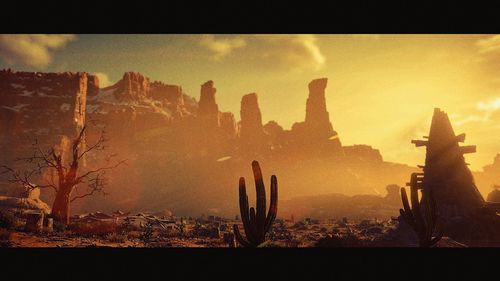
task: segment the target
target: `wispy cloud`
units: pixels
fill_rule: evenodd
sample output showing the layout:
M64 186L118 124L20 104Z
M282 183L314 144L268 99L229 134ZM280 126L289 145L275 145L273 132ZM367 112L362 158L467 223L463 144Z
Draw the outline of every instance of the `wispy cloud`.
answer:
M199 44L205 47L212 51L214 60L219 60L224 57L231 53L232 51L236 49L245 47L248 43L241 37L218 38L213 35L203 35L200 40Z
M476 45L478 48L479 53L484 53L499 52L500 50L500 35L496 35L476 41Z
M318 38L314 35L301 34L297 35L238 35L226 36L204 35L199 38L199 44L205 48L209 49L212 54L211 58L218 61L232 53L238 52L238 58L243 59L252 60L257 62L262 61L270 65L279 66L284 66L290 69L299 71L312 69L316 71L322 69L326 62L326 59L321 50L318 44Z
M101 72L97 72L93 74L96 75L98 77L99 81L99 87L101 88L106 87L112 85L112 82L109 77L108 74Z
M263 56L269 59L275 59L291 67L292 70L302 70L309 69L318 70L322 69L326 62L326 59L318 45L318 40L315 35L302 34L298 35L263 35L256 37L260 40Z
M317 38L313 35L298 35L293 39L293 43L294 43L303 48L303 50L297 49L297 55L300 55L311 61L315 70L320 70L325 64L326 60L319 47L317 44Z
M40 69L45 69L52 62L54 51L65 47L67 43L76 39L76 35L44 35L40 34L32 35L0 35L0 58L8 64L14 65L15 64L20 63Z
M491 125L492 121L494 123L498 122L498 117L500 117L497 113L500 112L500 96L492 99L488 100L479 101L473 106L467 109L467 114L458 113L456 112L449 115L451 122L452 120L453 125L458 127L466 125L474 125L480 123L487 124Z
M486 111L491 111L495 110L500 109L500 97L497 97L497 98L487 101L482 101L478 102L477 107L479 110Z

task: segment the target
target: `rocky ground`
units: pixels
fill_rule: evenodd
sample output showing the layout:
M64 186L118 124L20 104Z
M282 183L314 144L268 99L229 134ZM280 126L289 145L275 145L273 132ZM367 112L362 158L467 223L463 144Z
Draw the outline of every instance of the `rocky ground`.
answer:
M237 223L242 230L241 221L211 216L207 218L185 218L158 216L141 213L132 215L118 212L109 215L98 212L97 213L73 216L71 224L66 228L56 223L51 230L46 227L41 233L26 232L23 228L24 221L20 220L8 230L2 230L1 240L2 246L13 247L232 247L237 246L232 233L232 225ZM277 219L269 235L269 247L307 247L322 246L329 247L404 246L416 246L415 242L410 240L401 242L390 235L398 226L398 221L393 219L384 221L374 219L370 220L350 221L346 218L342 220L318 220L307 218L296 222L288 220Z
M55 223L51 229L45 225L42 232L28 232L24 230L24 221L20 217L8 229L0 227L0 246L5 247L152 247L158 248L165 247L238 247L232 232L232 225L237 223L242 231L243 227L239 220L211 216L198 218L182 218L169 215L164 216L141 213L137 214L125 214L119 211L112 214L95 213L72 216L70 225L66 227ZM296 221L277 219L268 235L269 242L266 247L418 247L416 236L411 228L406 224L394 217L387 220L372 219L352 220L345 218L338 220L319 220L308 218ZM498 242L479 241L472 243L460 243L448 237L444 237L437 246L442 247L463 247L500 246Z

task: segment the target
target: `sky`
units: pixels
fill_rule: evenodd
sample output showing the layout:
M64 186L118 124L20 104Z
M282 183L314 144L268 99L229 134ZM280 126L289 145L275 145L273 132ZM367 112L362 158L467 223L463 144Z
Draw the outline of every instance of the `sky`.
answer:
M186 35L0 35L0 68L11 68L15 70L51 72L83 71L99 75L101 86L110 85L118 81L126 71L140 72L151 79L181 86L187 94L199 99L200 86L206 81L213 80L217 89L216 99L221 111L231 111L239 118L240 101L244 94L257 92L264 123L274 120L288 130L294 122L304 121L308 90L307 85L312 79L327 77L326 101L332 124L344 145L368 144L381 151L384 160L415 165L424 164L425 148L416 148L410 143L411 139L419 139L428 133L433 110L436 106L448 113L457 134L464 132L467 136L464 144L477 146L477 153L465 155L473 170L481 170L483 166L492 162L495 155L500 152L500 35L382 35L372 34L312 35L308 34L254 35L212 35L206 34Z

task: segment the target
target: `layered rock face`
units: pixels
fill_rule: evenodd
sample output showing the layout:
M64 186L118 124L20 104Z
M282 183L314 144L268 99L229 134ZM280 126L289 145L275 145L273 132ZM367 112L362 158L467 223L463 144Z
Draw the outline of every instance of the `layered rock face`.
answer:
M182 87L175 85L168 85L161 82L156 81L150 84L151 94L151 98L163 102L164 104L171 103L180 106L184 105L184 101Z
M139 73L128 72L123 75L123 79L111 86L100 90L98 94L89 99L88 111L91 118L98 120L102 123L106 124L111 136L116 139L130 140L135 138L137 134L141 134L142 132L167 126L176 120L178 120L188 115L193 115L196 107L193 101L184 94L180 86L170 85L155 81L150 83L150 79Z
M139 100L150 97L149 86L149 78L146 77L139 73L130 72L126 72L123 76L122 80L121 80L115 85L117 89L115 97L120 100L125 100L132 101Z
M62 152L63 161L67 162L70 158L71 142L80 132L86 121L86 104L89 93L95 94L98 90L99 81L95 76L84 73L45 73L17 72L3 69L0 73L0 163L16 169L23 170L26 163L22 161L14 161L18 158L33 156L34 148L32 144L36 141L37 145L42 149L47 149L54 147ZM8 174L0 175L0 190L5 194L16 190L20 190L20 186L6 182ZM85 155L80 164L85 167ZM81 143L81 149L85 149L85 143ZM36 182L38 174L31 178Z
M72 139L79 133L85 123L87 96L89 92L94 93L98 90L98 81L97 77L83 73L46 73L16 72L3 69L0 73L0 143L2 159L11 159L24 155L32 149L31 142L36 138L41 145L62 145L63 139Z
M87 120L105 126L108 152L116 153L120 159L127 159L127 166L111 172L107 197L94 196L88 200L76 201L72 207L75 212L84 211L141 210L145 208L170 208L176 212L197 215L208 210L215 210L232 214L237 191L233 186L234 180L248 172L248 162L256 159L267 165L266 169L280 175L280 183L287 187L282 193L285 197L336 192L354 194L377 187L381 190L389 183L405 184L410 167L386 165L378 151L366 145L342 146L330 122L325 99L326 79L313 80L309 85L309 97L307 101L305 121L294 124L291 130L284 129L275 120L264 124L256 93L242 96L239 121L232 112L220 112L216 100L216 89L212 80L201 85L199 102L185 94L180 86L153 81L139 73L128 72L114 85L100 89L97 77L83 73L40 74L32 73L14 73L3 71L0 77L0 135L2 142L2 165L7 154L15 158L26 154L11 148L21 145L20 138L13 137L35 135L52 145L67 145ZM99 165L101 159L93 155L88 165ZM96 137L88 133L89 143ZM54 140L51 136L60 136L61 140Z

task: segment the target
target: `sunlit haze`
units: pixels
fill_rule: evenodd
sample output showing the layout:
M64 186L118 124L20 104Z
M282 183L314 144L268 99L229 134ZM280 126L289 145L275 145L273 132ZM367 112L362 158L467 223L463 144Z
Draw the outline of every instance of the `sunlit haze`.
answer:
M187 94L198 99L201 84L208 80L213 80L217 89L217 102L221 111L232 111L239 118L241 96L248 93L257 93L264 124L273 119L288 130L293 123L304 119L308 82L316 78L327 77L326 100L331 122L343 145L368 144L380 150L384 160L412 165L423 164L426 149L414 147L409 141L427 135L434 107L439 107L447 112L457 133L467 133L466 144L477 145L477 153L465 155L473 170L480 170L484 165L489 164L500 150L500 94L500 66L500 35L367 35L83 35L30 38L5 35L0 36L0 68L12 68L18 70L51 72L84 71L99 75L101 87L116 83L126 71L139 72L152 79L181 86Z

